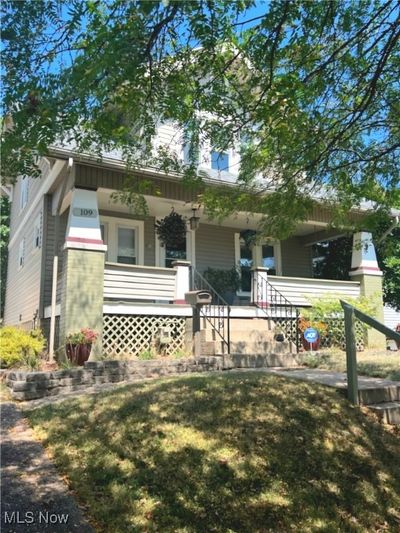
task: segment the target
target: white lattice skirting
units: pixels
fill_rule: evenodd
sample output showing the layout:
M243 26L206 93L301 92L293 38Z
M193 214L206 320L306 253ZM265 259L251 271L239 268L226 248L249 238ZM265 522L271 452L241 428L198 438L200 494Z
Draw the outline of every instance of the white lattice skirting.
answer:
M169 328L171 332L171 342L165 345L164 350L165 355L171 355L177 351L183 349L185 336L186 324L186 319L183 317L167 316L142 316L105 314L103 317L103 350L105 354L110 356L117 355L135 356L152 348L156 339L159 328Z

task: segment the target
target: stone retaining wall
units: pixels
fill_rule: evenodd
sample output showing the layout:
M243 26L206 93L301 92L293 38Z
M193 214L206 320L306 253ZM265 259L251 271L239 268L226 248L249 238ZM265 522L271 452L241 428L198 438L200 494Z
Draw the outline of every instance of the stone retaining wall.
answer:
M158 377L173 374L180 374L184 373L221 370L229 366L224 364L224 358L219 356L179 359L175 360L119 361L115 360L99 362L87 361L83 367L60 370L49 372L29 372L11 371L7 373L6 384L11 390L12 400L26 401L61 394L65 392L88 389L93 386L108 383L114 383L134 381L140 379Z
M87 361L83 367L60 370L49 372L33 372L9 371L6 375L6 383L11 390L12 400L27 401L74 391L89 389L94 386L110 383L128 382L143 379L194 372L230 370L236 368L256 368L276 366L283 367L293 367L299 364L299 356L294 354L258 354L253 355L239 354L233 354L229 356L206 356L177 359L137 360L121 361L117 360L103 361Z

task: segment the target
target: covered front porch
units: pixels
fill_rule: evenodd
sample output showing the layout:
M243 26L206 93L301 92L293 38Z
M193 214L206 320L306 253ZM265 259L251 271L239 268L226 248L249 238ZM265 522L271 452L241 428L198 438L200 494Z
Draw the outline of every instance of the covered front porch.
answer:
M314 243L335 238L344 233L329 228L329 211L317 205L306 222L299 224L291 238L280 241L267 238L250 242L245 238L255 233L260 216L242 213L226 218L221 224L209 219L207 212L177 183L159 181L162 196L147 195L148 215L141 216L134 215L127 205L114 197L118 189L110 187L116 178L105 179L105 172L92 176L93 169L86 167L84 171L77 169L75 183L60 202L60 240L63 245L58 272L55 304L44 306L44 319L60 315L60 339L70 331L86 325L102 331L105 316L126 316L179 317L186 320L191 317L192 311L185 301L185 292L196 287L192 276L197 275L211 284L210 270L216 280L235 270L239 279L237 286L230 290L230 301L219 288L213 287L213 293L218 294L218 308L230 303L232 316L245 319L264 318L278 318L288 310L312 305L309 298L330 295L347 299L367 293L364 281L369 276L379 280L380 272L354 250L353 257L353 277L351 281L313 278L313 260L312 247ZM169 246L162 242L157 234L156 223L168 216L171 212L177 213L185 223L184 237L179 245ZM290 317L294 318L295 311L290 310Z

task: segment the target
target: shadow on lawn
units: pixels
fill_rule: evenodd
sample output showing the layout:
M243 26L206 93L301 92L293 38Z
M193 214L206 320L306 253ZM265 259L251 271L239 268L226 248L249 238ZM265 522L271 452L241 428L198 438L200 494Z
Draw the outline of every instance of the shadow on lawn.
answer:
M195 377L129 386L101 396L92 396L30 412L31 422L42 429L58 465L68 476L81 501L88 506L101 531L249 531L332 531L399 530L400 524L400 449L398 439L351 406L331 389L264 375L232 375Z

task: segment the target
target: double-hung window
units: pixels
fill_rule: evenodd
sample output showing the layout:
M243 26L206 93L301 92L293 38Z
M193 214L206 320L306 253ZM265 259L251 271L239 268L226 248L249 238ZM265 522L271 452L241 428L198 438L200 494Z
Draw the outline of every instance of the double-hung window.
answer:
M133 264L133 265L137 264L137 258L136 243L137 239L136 234L136 229L127 227L118 226L117 233L117 263Z
M143 221L134 220L110 217L100 217L100 227L102 239L107 246L107 251L106 260L111 262L124 264L139 265L144 263L144 226Z

